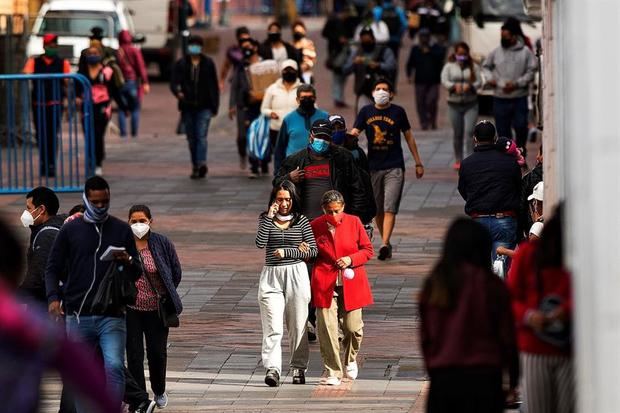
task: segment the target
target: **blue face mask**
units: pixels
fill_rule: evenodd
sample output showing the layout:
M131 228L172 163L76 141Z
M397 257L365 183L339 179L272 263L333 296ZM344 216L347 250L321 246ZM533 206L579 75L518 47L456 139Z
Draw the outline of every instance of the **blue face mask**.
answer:
M312 142L309 146L311 150L317 154L323 154L327 152L329 148L330 144L328 141L322 139L314 138Z
M85 209L84 216L84 221L92 223L102 223L106 221L108 217L109 204L102 208L96 207L89 201L85 193L84 192L82 197Z
M102 57L97 55L89 55L87 56L86 56L85 60L88 65L94 65L98 64L102 61Z
M197 55L201 54L202 50L202 47L199 45L192 44L188 46L188 54L193 55Z
M333 143L337 145L341 145L344 143L346 136L346 131L342 130L343 131L335 131L332 136L333 138Z

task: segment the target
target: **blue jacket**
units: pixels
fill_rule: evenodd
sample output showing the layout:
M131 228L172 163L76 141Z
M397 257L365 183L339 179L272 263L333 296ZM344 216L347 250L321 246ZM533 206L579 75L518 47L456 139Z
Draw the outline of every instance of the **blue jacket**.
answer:
M376 22L383 19L383 13L385 9L392 8L394 9L399 21L400 25L399 29L397 33L390 33L390 42L398 43L400 44L403 35L408 27L408 19L402 7L397 6L391 2L388 5L385 1L383 6L375 6L373 9L373 16Z
M132 231L127 223L111 216L102 224L88 223L81 217L63 225L57 235L51 250L48 260L45 273L45 280L48 302L60 300L61 295L64 301L66 315L93 315L90 311L92 301L105 274L110 264L99 259L109 246L124 247L133 258L132 263L127 269L129 278L138 279L142 271L140 256L137 250ZM67 276L61 294L59 283L66 270Z
M177 314L181 314L183 308L181 300L176 289L181 281L182 275L182 269L173 243L164 235L153 232L151 232L148 239L148 246L155 262L155 264L169 296L174 304Z
M329 113L317 108L312 115L309 116L298 109L293 111L284 117L283 121L274 150L274 171L278 171L283 160L287 157L305 148L308 144L308 139L313 122L320 119L328 119Z

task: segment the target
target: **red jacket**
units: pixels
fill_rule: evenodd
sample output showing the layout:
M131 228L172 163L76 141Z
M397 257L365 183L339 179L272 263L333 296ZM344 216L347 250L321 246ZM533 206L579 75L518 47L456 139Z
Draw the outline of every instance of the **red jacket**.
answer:
M315 308L330 308L339 270L335 263L338 259L348 256L352 259L352 265L355 275L353 279L342 278L344 297L345 311L352 311L374 303L364 264L373 257L373 248L361 222L356 216L345 214L342 221L337 227L334 236L329 232L327 224L327 216L324 215L314 220L311 224L318 248L318 256L314 265L311 282L312 298Z
M530 327L525 324L525 319L528 312L537 309L541 300L537 285L536 268L536 252L539 242L534 241L521 244L513 260L507 279L507 283L513 302L512 306L517 329L518 346L520 351L534 354L547 355L570 355L570 349L562 349L540 340L534 333ZM572 298L570 274L562 268L548 268L541 271L542 285L542 295L556 294L564 299L564 307L569 316L572 312Z

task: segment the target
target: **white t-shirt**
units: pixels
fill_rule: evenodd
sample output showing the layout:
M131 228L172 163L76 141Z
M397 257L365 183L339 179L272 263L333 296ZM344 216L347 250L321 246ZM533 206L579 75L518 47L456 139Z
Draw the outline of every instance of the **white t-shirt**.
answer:
M281 47L277 48L272 48L273 58L275 60L279 63L281 63L288 58L287 51L283 44Z

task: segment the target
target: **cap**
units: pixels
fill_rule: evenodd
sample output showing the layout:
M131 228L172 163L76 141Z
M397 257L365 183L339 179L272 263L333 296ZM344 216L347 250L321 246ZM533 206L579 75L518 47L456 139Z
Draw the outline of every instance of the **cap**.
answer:
M484 142L492 142L496 135L496 131L495 127L492 122L487 120L483 120L476 124L473 134L475 138L479 141Z
M337 123L338 124L346 128L346 122L344 118L344 117L338 114L331 114L328 119L332 127L333 129Z
M537 236L539 238L541 237L544 226L545 225L541 222L535 222L530 229L529 234Z
M359 34L360 37L364 35L370 35L374 38L375 37L374 32L371 27L372 26L364 26L361 30Z
M56 43L58 39L58 35L50 33L43 35L43 45L44 47L47 46L52 43Z
M532 194L528 196L528 201L534 200L543 201L544 189L544 182L542 181L535 185L535 186Z
M91 34L90 39L100 40L103 39L104 35L104 31L101 27L97 26L91 28Z
M333 129L332 125L328 119L320 119L315 121L312 125L311 130L312 135L317 138L322 136L327 137L331 140L333 133Z
M296 61L291 59L287 59L283 61L280 66L280 70L282 71L287 68L292 68L296 71L298 71L298 65Z

